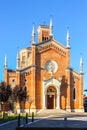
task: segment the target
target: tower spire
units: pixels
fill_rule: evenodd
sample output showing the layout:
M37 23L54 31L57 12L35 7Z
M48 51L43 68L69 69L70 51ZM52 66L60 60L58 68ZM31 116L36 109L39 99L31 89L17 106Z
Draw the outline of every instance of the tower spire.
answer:
M8 66L7 63L7 56L5 54L4 63L4 67L6 70Z
M16 64L16 69L19 70L20 65L20 61L19 50L17 53Z
M83 63L82 54L80 57L80 73L83 73Z
M67 47L71 48L70 47L70 38L69 27L67 27L67 32L66 39Z
M53 31L52 19L51 17L50 19L50 27L49 25L50 30L50 34L48 35L53 36L52 30Z
M34 26L33 24L32 33L32 37L31 42L32 44L35 43L35 33Z

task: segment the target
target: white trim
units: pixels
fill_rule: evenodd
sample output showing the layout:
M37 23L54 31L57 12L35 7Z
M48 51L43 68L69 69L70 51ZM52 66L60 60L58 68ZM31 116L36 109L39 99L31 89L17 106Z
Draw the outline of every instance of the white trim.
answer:
M56 95L57 93L57 97L56 101L57 99L56 103L57 107L56 105L56 109L60 109L60 88L61 82L57 80L53 77L49 78L51 79L45 80L43 82L43 109L46 109L47 104L46 100L47 102L46 97L46 93L49 86L54 86L56 88L57 92Z

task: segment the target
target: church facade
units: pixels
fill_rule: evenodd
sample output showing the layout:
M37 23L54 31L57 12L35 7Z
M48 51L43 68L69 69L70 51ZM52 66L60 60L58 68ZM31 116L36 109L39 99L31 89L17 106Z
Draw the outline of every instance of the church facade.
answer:
M35 43L35 35L34 26L32 30L32 35L31 46L23 49L18 52L17 57L17 63L16 70L12 70L8 69L7 64L7 59L5 56L4 71L4 81L12 87L16 85L20 86L23 90L25 87L27 92L29 96L29 97L32 101L31 108L32 111L39 111L43 109L61 109L69 111L80 112L84 111L83 110L83 71L82 66L83 68L82 58L80 58L80 72L78 72L74 70L70 67L70 39L69 30L67 30L66 41L66 46L55 40L54 36L52 32L53 25L52 24L52 20L50 20L50 25L48 26L44 25L40 25L37 30L38 32L38 43ZM29 107L28 101L26 100L24 109L26 110L24 111L28 111ZM17 110L20 111L20 107L18 103L17 104Z

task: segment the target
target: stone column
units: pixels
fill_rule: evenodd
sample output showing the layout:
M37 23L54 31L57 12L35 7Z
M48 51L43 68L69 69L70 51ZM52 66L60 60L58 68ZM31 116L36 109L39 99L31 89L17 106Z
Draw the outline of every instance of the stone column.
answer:
M47 108L46 107L46 96L44 92L43 97L43 109Z
M56 101L57 99L57 104L56 109L60 109L60 86L58 86L57 91L57 98Z

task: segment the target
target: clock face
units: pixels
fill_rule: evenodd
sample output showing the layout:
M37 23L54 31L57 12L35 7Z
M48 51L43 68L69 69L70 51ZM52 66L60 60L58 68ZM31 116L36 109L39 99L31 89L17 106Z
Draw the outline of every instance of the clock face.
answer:
M56 62L52 60L48 60L45 64L45 66L44 67L47 72L51 73L55 73L57 71L58 67L57 63Z

